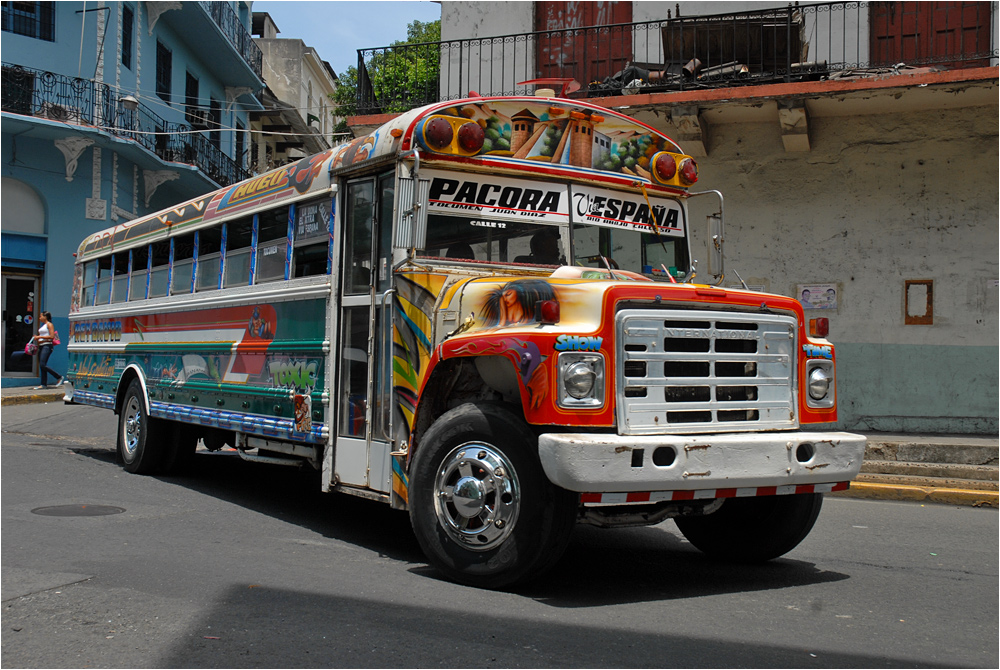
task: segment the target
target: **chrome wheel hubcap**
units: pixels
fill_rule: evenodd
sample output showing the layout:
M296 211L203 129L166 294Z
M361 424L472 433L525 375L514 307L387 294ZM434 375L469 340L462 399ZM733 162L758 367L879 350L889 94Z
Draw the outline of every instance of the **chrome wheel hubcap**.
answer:
M138 399L133 396L129 400L124 412L124 426L123 443L126 456L131 457L136 451L141 435L141 410Z
M491 445L479 443L467 443L452 450L443 460L434 483L435 511L440 524L452 539L468 549L483 551L491 549L503 542L513 530L518 516L520 493L516 472L504 454Z

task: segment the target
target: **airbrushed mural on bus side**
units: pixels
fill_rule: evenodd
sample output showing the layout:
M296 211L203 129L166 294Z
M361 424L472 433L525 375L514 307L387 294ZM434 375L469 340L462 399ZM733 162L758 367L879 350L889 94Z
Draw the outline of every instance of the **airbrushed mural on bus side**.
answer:
M311 394L324 385L325 360L322 353L323 320L300 319L302 314L323 314L325 300L308 300L288 303L248 305L216 309L131 316L115 320L74 321L71 325L69 340L74 343L111 342L125 345L120 354L85 353L72 357L71 370L88 390L108 381L108 389L130 364L146 371L151 400L171 400L181 389L197 398L198 391L237 395L250 400L239 407L246 412L229 412L235 417L253 413L272 414L275 402L294 401L294 408L287 413L294 417L294 433L312 433L314 419L321 427L323 417L312 412ZM292 351L286 350L286 343L295 343Z

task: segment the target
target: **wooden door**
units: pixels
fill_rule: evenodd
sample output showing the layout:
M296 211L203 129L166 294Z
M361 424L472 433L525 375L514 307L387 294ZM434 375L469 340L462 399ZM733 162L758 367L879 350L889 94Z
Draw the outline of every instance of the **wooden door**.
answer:
M632 2L535 2L536 60L536 77L575 78L585 89L590 82L602 80L625 67L632 57L633 36L631 25L615 26L615 24L629 24L632 20Z
M872 66L890 66L899 63L910 65L935 65L950 68L984 67L989 65L991 13L991 2L874 2L869 7L871 56Z

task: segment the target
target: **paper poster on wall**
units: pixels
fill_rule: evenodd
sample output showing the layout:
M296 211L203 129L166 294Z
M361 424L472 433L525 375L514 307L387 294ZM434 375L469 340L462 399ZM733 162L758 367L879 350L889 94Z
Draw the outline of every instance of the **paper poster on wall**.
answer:
M838 292L837 285L833 283L826 284L811 284L797 285L796 290L796 295L802 305L803 309L837 309L838 299Z

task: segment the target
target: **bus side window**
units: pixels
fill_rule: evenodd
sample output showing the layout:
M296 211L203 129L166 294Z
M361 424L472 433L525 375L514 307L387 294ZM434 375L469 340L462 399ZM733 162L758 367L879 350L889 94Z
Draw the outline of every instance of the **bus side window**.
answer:
M149 298L162 297L168 295L169 262L170 256L170 239L153 243L150 245L151 261L152 268L149 280Z
M288 206L259 213L256 271L256 283L285 279L285 274L288 228Z
M114 254L113 274L111 303L123 303L128 299L129 261L130 253L127 251Z
M97 261L91 261L84 264L84 269L82 287L81 306L88 307L94 304L96 278L97 276Z
M252 249L253 225L253 217L249 216L242 219L234 220L227 223L224 280L224 287L241 286L249 286Z
M313 276L326 273L329 241L330 198L326 196L317 200L295 204L295 217L293 263L293 277Z
M198 238L199 247L198 252L196 291L214 290L219 288L220 284L222 237L221 227L214 227L200 230Z
M106 256L98 259L97 287L96 290L97 294L95 304L99 305L108 304L110 300L112 277L112 256Z
M191 293L194 261L194 232L174 237L174 257L172 265L170 295Z
M131 252L132 256L132 269L128 300L132 301L145 299L146 295L148 271L149 251L148 246L134 248Z

